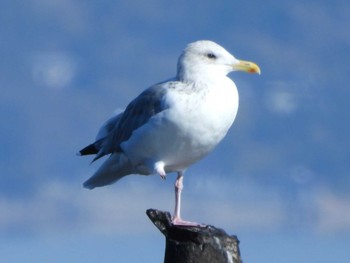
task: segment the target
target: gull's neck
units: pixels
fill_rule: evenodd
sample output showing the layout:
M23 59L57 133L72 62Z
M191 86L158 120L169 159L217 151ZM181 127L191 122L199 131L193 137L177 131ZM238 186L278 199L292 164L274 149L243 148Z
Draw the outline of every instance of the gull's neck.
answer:
M182 82L191 83L196 83L200 82L205 83L216 82L221 80L226 77L226 75L222 70L222 69L216 66L211 67L205 66L207 67L196 66L198 67L188 68L185 69L181 68L179 69L177 75L177 79Z

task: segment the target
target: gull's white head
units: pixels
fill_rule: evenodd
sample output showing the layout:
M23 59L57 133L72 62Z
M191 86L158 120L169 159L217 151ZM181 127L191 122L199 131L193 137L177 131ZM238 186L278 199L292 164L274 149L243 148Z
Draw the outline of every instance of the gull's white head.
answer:
M183 81L195 81L199 78L203 78L203 76L225 76L229 73L236 70L260 74L260 68L254 63L237 59L222 47L214 42L206 40L201 40L189 44L185 49L179 58L178 63L178 67L177 78Z

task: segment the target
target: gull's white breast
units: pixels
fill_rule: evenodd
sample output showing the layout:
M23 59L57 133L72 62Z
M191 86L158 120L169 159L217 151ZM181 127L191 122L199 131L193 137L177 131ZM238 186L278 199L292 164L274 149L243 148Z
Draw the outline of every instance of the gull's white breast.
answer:
M178 86L174 88L168 87L168 91L164 101L169 107L169 108L155 115L144 125L135 131L128 141L122 143L122 148L126 155L135 166L140 165L144 173L153 173L154 164L160 161L164 163L165 171L168 172L183 170L209 153L223 138L232 124L236 116L239 102L237 89L232 80L227 77L223 77L215 81L207 82L204 84L198 84L189 87L184 84Z

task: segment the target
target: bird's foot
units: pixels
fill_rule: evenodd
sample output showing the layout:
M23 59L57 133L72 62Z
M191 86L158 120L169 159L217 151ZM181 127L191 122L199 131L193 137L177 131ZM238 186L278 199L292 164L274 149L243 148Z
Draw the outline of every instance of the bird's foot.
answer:
M200 223L188 221L182 220L181 218L177 217L173 217L171 222L173 225L182 226L200 227L206 227L206 225Z

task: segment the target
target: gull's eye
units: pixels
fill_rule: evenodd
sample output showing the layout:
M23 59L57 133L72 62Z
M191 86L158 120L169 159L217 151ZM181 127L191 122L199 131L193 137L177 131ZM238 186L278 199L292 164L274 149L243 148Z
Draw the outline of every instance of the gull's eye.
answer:
M215 54L212 53L208 53L207 56L209 59L216 59L217 58Z

